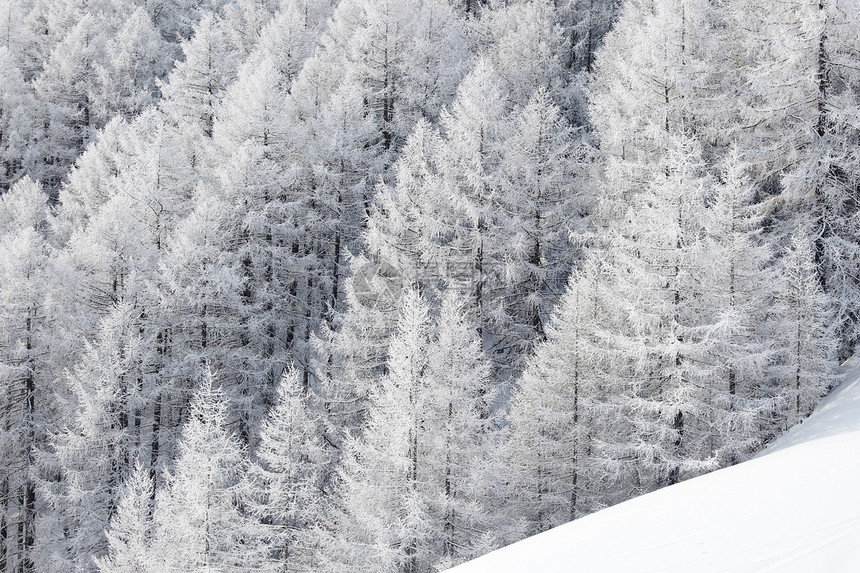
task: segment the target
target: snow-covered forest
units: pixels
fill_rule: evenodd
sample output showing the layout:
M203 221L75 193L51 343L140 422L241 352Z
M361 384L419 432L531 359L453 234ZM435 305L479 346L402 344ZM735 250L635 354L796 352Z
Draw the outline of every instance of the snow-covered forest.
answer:
M432 573L626 499L747 459L806 415L838 380L836 368L860 339L860 17L856 0L0 0L0 573L242 572Z

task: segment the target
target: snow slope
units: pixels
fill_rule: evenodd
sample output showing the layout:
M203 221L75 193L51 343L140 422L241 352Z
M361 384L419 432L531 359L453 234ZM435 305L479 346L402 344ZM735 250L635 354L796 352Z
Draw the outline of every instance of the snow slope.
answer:
M815 413L752 460L629 501L520 542L448 571L452 573L573 572L767 572L860 572L860 359L854 359L846 369L844 382L821 402Z

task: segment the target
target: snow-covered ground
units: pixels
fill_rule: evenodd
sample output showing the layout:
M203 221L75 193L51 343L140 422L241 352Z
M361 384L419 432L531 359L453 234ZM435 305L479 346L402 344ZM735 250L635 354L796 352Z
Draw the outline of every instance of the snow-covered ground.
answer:
M855 359L846 369L845 381L823 400L811 417L797 426L751 461L705 475L618 505L492 553L449 571L455 573L655 572L672 571L691 573L714 572L860 572L860 360Z

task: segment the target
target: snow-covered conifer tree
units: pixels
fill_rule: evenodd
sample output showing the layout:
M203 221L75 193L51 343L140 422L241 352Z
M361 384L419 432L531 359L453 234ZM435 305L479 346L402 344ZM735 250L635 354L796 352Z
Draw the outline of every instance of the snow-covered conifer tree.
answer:
M247 461L244 449L239 440L228 428L228 408L222 391L216 386L213 374L208 371L203 377L192 403L188 420L183 428L179 454L166 486L157 493L154 520L155 531L152 552L153 569L159 571L204 572L214 570L232 573L277 570L263 559L259 525L248 513L242 494Z
M404 291L399 322L391 340L388 367L370 401L366 425L362 436L347 441L344 468L336 484L342 501L335 532L324 535L323 566L330 571L389 571L428 572L437 567L450 566L488 550L494 545L484 509L492 492L493 465L480 457L493 451L495 423L492 405L496 395L488 392L490 365L481 352L476 327L466 318L467 306L462 295L453 291L445 295L438 324L434 327L428 303L413 289Z
M857 95L860 90L860 75L850 63L860 55L856 11L844 9L837 0L791 1L775 11L769 2L751 0L731 6L730 21L738 33L734 36L745 59L741 77L745 89L738 94L736 107L741 111L744 125L752 127L740 133L740 144L757 168L756 174L761 186L779 194L774 211L786 246L797 227L804 226L814 237L814 258L821 287L838 305L837 318L841 357L846 357L857 338L856 301L860 299L857 280L860 252L853 207L857 202L858 157L851 142L858 140Z
M783 280L776 302L776 315L780 321L773 333L780 359L775 373L778 381L775 389L767 389L776 400L777 408L775 423L787 428L809 415L818 401L836 382L835 370L835 353L837 349L836 328L833 318L834 308L832 298L824 293L818 278L814 255L813 242L805 231L800 229L792 235L790 247L781 259Z
M108 119L116 113L126 117L133 117L157 102L160 96L157 81L164 79L172 63L169 58L171 54L166 43L155 28L147 12L143 7L138 7L127 19L114 37L105 44L105 63L97 65L97 76L99 96L95 105L100 116Z
M2 469L0 479L0 552L4 557L4 571L33 572L37 494L34 458L37 449L44 441L48 422L46 414L51 410L55 400L51 387L56 366L50 348L50 314L45 298L51 269L50 260L52 253L44 237L48 197L41 187L27 177L13 186L12 190L0 197L0 307L0 413L0 462Z
M558 2L546 0L532 0L500 4L497 9L487 13L485 18L491 37L484 55L489 58L501 77L511 101L525 107L535 90L541 89L560 101L566 100L567 77L563 63L568 51L564 31L559 22Z
M588 261L582 270L573 275L548 328L546 340L538 345L518 383L511 400L504 454L507 489L506 502L500 511L508 516L500 535L508 542L543 531L596 510L617 500L618 477L623 469L611 449L628 426L622 419L606 374L614 359L607 349L606 319L612 300L611 288L599 274L600 266L596 261Z
M243 393L243 383L249 380L241 366L255 359L243 353L244 320L242 294L244 280L238 267L229 263L230 246L227 242L236 231L229 227L229 207L218 193L201 182L194 197L194 210L177 228L171 239L171 248L165 253L159 276L162 325L167 334L168 352L164 376L172 382L165 396L162 415L166 425L176 431L188 417L189 398L200 381L201 368L207 364L225 371L220 380L220 386L229 398L231 408L241 421L240 429L248 439L250 414L256 395ZM175 435L168 443L177 441Z
M168 78L168 82L162 86L163 101L162 106L170 117L181 126L185 125L193 134L212 137L216 110L225 91L236 75L238 57L235 46L231 43L225 31L223 22L216 16L207 13L195 27L194 37L182 44L184 59L174 67Z
M444 292L434 337L428 351L428 372L430 379L427 392L431 407L425 429L430 438L427 454L426 496L431 500L430 508L436 536L434 555L437 569L443 569L476 557L494 549L499 543L493 532L494 516L490 514L498 476L497 456L499 419L495 411L498 395L492 391L490 363L481 351L481 342L470 315L467 299L455 292Z
M387 374L381 378L372 398L363 435L347 441L343 468L337 486L340 491L342 510L338 518L337 535L327 541L323 556L323 568L329 571L407 571L416 573L428 570L432 556L430 540L435 533L430 519L428 499L421 495L422 449L431 437L424 429L427 406L427 347L430 339L429 310L427 304L415 290L407 290L404 295L396 333L392 340Z
M278 387L278 400L263 425L256 451L256 460L251 464L249 472L249 505L268 531L265 536L271 560L279 564L280 570L301 571L314 569L316 545L314 528L322 523L327 506L323 487L329 456L321 435L320 420L310 412L308 399L298 370L291 368L284 372Z
M720 458L720 463L735 463L744 459L772 437L767 427L773 405L772 397L761 391L772 384L770 367L777 360L776 345L772 339L774 322L780 320L772 312L781 282L773 248L763 234L764 205L756 200L755 188L749 174L749 167L735 148L724 160L718 182L714 181L704 226L704 240L698 244L700 260L709 262L697 267L694 277L700 297L697 309L699 347L695 358L707 374L711 412L704 417L705 428L711 437L711 446Z
M0 74L4 79L4 88L0 97L0 193L8 191L14 183L27 174L34 178L38 178L39 174L37 170L38 159L35 152L36 144L41 132L39 124L39 108L31 85L25 82L23 75L8 47L0 46Z
M496 295L491 289L497 284L501 251L506 248L495 234L500 229L504 229L504 214L495 209L501 190L500 164L507 127L503 88L498 73L488 60L481 58L458 87L457 98L443 114L441 121L446 144L442 150L441 168L451 206L445 218L447 224L444 257L446 265L446 277L451 287L461 289L472 296L479 327L486 352L499 341L493 339ZM502 345L501 352L508 350Z
M155 495L151 471L137 460L133 471L123 484L122 491L118 496L116 511L111 518L109 528L105 533L108 543L108 555L97 560L100 573L143 573L151 570L152 562L151 548L153 531L153 502Z
M81 360L68 375L68 382L76 407L76 415L69 425L52 438L50 450L42 454L42 465L49 469L55 465L59 472L59 481L44 481L42 491L53 511L49 518L41 522L45 530L40 535L43 564L56 571L97 571L94 558L103 557L107 551L105 532L115 509L121 485L132 472L134 460L140 458L149 444L141 436L141 412L146 406L141 366L147 360L143 354L147 349L140 338L138 309L130 302L120 302L101 322L98 339L88 344Z
M575 136L556 105L551 102L546 91L539 89L515 118L511 135L505 142L502 188L498 207L502 214L499 223L505 229L502 241L507 247L506 255L500 262L505 295L500 296L498 313L506 315L510 324L507 334L519 348L514 351L523 356L527 356L532 345L544 336L544 324L561 291L576 254L570 240L571 233L582 232L583 217L587 210L588 173L584 170L586 151L582 146L577 150Z
M97 98L97 73L96 62L103 59L103 46L105 39L98 32L99 23L93 15L85 14L54 49L44 68L34 82L35 93L45 105L46 121L46 137L41 146L42 160L45 164L43 182L53 188L57 188L76 158L93 138L100 127L95 106Z

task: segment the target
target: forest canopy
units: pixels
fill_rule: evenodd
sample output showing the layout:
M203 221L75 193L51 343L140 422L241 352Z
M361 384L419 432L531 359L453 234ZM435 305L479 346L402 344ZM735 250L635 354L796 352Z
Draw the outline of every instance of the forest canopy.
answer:
M860 297L860 10L848 0L0 0L0 572L306 571L431 573L618 502L747 459L810 412L837 382L836 368L858 342Z

